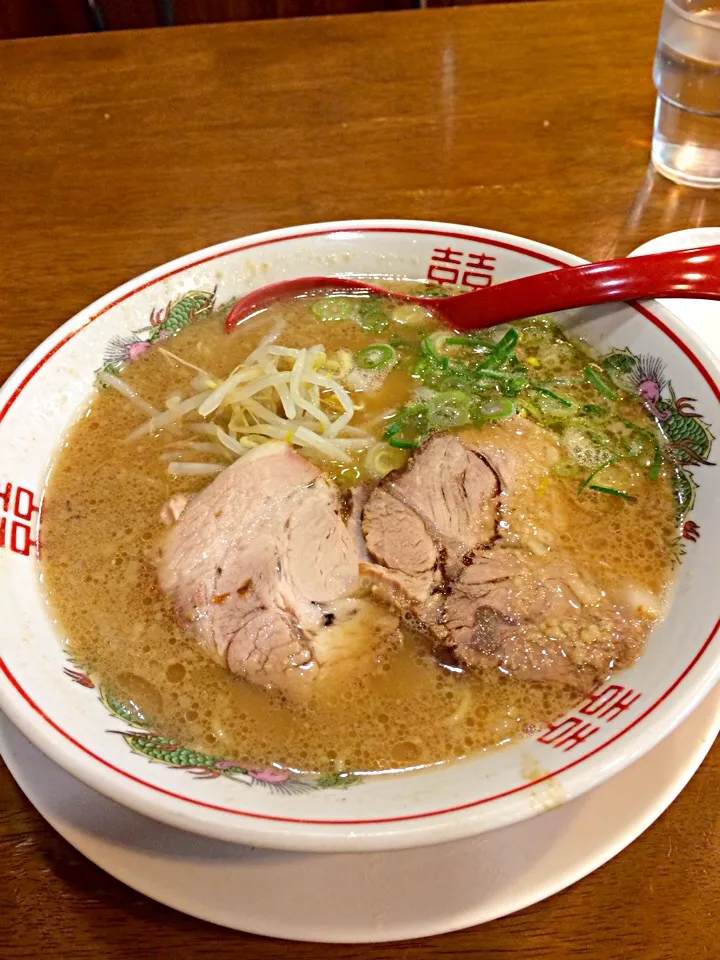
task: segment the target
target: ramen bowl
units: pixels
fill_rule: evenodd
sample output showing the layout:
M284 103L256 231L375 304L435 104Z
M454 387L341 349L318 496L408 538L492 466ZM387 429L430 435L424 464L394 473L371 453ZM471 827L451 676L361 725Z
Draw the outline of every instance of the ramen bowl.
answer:
M641 659L592 691L576 708L527 738L447 765L394 776L368 776L352 781L325 776L309 782L285 771L248 770L240 757L204 754L136 722L116 704L100 682L71 660L72 649L51 616L40 581L43 491L49 464L61 440L90 397L96 372L111 351L140 352L147 348L147 330L161 318L167 323L194 303L221 303L264 284L293 277L324 274L421 279L476 287L583 262L576 256L527 239L478 228L433 222L366 220L293 227L223 243L165 264L114 290L61 326L21 365L0 391L0 608L0 707L31 741L60 766L97 791L151 818L202 835L255 846L312 851L384 850L436 843L470 836L521 821L591 790L648 751L678 725L711 689L720 675L716 546L720 539L720 479L711 450L720 420L719 367L710 352L657 304L616 305L564 313L557 319L576 336L585 337L601 355L620 355L627 380L662 416L684 491L676 545L677 571L672 599L665 619L654 627Z

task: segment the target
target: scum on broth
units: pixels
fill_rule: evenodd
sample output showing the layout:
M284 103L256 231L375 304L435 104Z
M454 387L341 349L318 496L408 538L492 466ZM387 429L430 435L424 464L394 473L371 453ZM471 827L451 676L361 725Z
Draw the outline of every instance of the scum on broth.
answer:
M168 603L155 586L154 560L162 526L159 512L173 494L200 491L212 478L170 475L164 454L169 436L149 434L130 444L122 441L148 417L115 391L102 388L68 435L51 470L42 514L43 578L49 600L72 655L157 729L185 743L259 768L275 764L299 771L391 772L449 761L522 736L576 704L578 694L558 684L531 683L493 673L466 671L432 656L425 640L405 629L402 643L381 654L375 671L359 677L339 674L315 687L306 700L297 704L236 678L212 660L177 625ZM669 473L664 465L653 480L646 468L621 475L642 509L616 496L594 492L578 497L579 470L550 476L539 500L550 521L554 512L572 510L572 524L557 539L577 564L612 589L632 585L641 593L661 598L670 579L670 542L676 533ZM409 324L392 324L380 334L349 320L322 320L308 308L312 301L294 300L272 306L264 317L227 336L223 330L224 313L218 312L185 328L169 342L173 354L224 379L254 348L278 316L286 321L279 343L292 348L322 343L327 351L358 351L381 340L408 339ZM397 365L374 394L355 394L360 407L352 424L381 437L397 410L408 406L425 371L408 363ZM195 372L152 349L122 370L122 379L155 407L164 409L169 390L189 391ZM364 452L358 451L350 465L328 464L328 472L341 484L355 483L369 475ZM573 377L581 361L569 350L544 357L545 372ZM546 335L518 344L518 359L531 365L549 348ZM599 398L592 384L575 384L571 387L576 401L594 405ZM641 415L638 400L619 397L618 412L635 422ZM397 466L408 454L408 448L394 448ZM421 317L422 334L439 328ZM521 508L510 523L523 520Z

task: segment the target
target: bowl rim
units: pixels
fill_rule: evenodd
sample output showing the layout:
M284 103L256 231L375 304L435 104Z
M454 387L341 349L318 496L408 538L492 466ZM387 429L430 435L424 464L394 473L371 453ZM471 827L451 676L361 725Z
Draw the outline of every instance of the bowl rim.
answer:
M451 840L515 822L535 814L531 809L502 813L499 806L489 826L474 826L472 813L490 802L518 794L562 774L565 800L580 795L631 763L670 733L693 710L720 677L720 651L715 665L678 691L672 712L656 710L675 692L706 651L720 626L720 617L692 660L659 697L609 739L550 772L499 793L456 805L399 816L354 819L289 817L230 808L183 795L123 770L78 741L47 715L19 683L0 656L0 673L10 684L0 683L0 706L32 742L72 774L100 792L158 820L206 835L291 849L386 849ZM214 259L282 241L346 233L436 234L446 238L490 243L559 267L587 262L581 258L547 244L499 231L438 221L367 218L307 224L273 230L222 242L168 261L111 290L57 328L17 368L0 389L0 423L27 384L68 341L116 305L140 291ZM659 329L688 357L720 403L720 366L704 345L658 304L628 304ZM580 765L610 747L652 713L655 717L626 742L626 749L606 751L603 763L579 770ZM213 813L232 814L220 824L201 819L203 807ZM183 809L168 809L168 804L180 801Z

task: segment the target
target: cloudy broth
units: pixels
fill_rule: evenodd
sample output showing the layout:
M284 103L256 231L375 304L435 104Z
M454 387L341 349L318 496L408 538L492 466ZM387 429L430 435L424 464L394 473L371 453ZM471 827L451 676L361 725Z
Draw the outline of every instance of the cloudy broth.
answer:
M169 603L157 588L154 565L163 528L161 509L174 494L199 492L212 478L168 475L167 449L175 441L168 430L152 433L128 444L124 439L148 417L114 390L102 388L69 433L51 469L42 513L42 575L50 604L72 657L155 729L185 744L259 768L274 764L300 771L388 772L450 761L509 741L539 729L578 701L578 691L558 684L522 681L495 671L469 671L431 650L426 639L402 627L402 641L377 654L375 668L359 676L341 672L297 701L239 679L211 659L178 624ZM639 468L630 478L634 503L599 493L578 497L578 475L549 474L543 481L542 510L560 507L573 515L570 529L558 533L557 545L610 589L632 584L641 592L661 598L670 579L675 517L668 469L664 464L656 477ZM410 355L420 336L439 328L428 318L394 321L380 333L347 319L321 320L310 308L312 301L294 300L272 306L265 316L230 335L224 334L221 311L197 320L164 344L174 355L223 379L256 345L278 317L286 322L279 341L288 348L323 344L326 352L353 351L396 337L401 360L376 391L353 393L358 409L351 423L381 437L393 413L417 394L418 374ZM188 394L195 372L153 347L122 369L122 379L155 407L163 410L169 393ZM369 477L363 450L348 464L327 463L327 473L345 487ZM635 421L645 416L636 398L620 399L623 416ZM578 361L568 355L565 373L573 373ZM408 455L408 449L396 448L397 467Z

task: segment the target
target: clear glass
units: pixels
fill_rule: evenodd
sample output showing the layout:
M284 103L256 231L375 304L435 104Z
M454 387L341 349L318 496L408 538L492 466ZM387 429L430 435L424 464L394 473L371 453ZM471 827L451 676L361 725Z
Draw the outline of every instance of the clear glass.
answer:
M720 0L665 0L654 67L654 81L658 92L652 146L652 162L658 171L676 182L701 187L720 187Z

